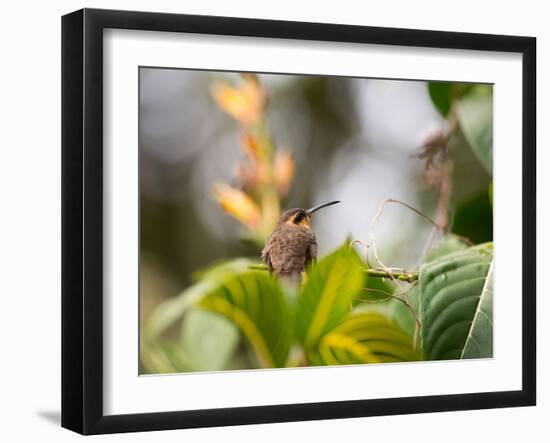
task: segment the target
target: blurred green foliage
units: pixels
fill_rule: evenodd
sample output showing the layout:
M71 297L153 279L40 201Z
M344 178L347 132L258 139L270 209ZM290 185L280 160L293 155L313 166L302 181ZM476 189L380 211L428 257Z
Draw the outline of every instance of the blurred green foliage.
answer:
M431 82L428 83L428 88L430 96L434 105L443 117L448 117L452 104L458 99L472 89L473 84L467 83L432 82Z
M493 130L492 95L486 95L485 89L479 88L475 88L458 102L456 109L457 117L462 131L472 150L488 174L492 176L493 166Z
M489 194L487 191L482 191L481 193L466 201L457 208L453 218L452 229L454 233L467 237L474 243L481 243L493 240L493 222L492 215L493 211Z

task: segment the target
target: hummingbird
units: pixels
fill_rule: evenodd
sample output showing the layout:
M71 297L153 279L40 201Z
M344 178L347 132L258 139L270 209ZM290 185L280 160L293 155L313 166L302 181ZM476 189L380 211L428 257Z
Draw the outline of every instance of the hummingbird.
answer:
M302 273L308 265L316 260L317 252L317 243L315 234L310 226L311 217L316 211L341 202L333 201L328 203L321 204L308 209L296 208L285 211L280 217L274 230L268 238L261 254L262 261L267 265L270 272L274 272L281 279L295 284L300 282Z

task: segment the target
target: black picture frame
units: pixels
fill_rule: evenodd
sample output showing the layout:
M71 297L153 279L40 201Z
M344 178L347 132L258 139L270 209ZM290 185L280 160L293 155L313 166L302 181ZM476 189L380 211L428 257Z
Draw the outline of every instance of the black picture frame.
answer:
M432 31L205 16L84 9L63 16L62 21L62 426L83 434L94 434L293 421L493 408L536 405L536 149L536 38L527 37ZM307 40L508 52L522 54L523 75L522 122L523 185L522 306L522 390L511 391L330 402L118 415L103 415L103 214L103 30L108 28Z

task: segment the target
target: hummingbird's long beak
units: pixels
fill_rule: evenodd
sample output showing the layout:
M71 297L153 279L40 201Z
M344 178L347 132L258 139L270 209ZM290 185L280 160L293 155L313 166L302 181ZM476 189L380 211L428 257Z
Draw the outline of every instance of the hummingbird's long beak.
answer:
M336 204L340 203L340 201L332 201L332 202L321 204L313 207L306 210L306 215L310 216L311 215L320 209Z

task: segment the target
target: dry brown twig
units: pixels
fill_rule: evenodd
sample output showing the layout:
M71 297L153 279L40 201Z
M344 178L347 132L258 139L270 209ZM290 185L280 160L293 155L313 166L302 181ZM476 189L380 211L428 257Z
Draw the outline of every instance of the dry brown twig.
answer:
M394 283L395 283L402 291L403 287L399 281L395 278L394 273L391 268L384 264L380 258L378 252L376 244L376 239L374 234L374 230L376 225L382 214L385 206L389 203L400 203L416 212L425 217L421 212L403 202L394 199L388 198L381 203L375 216L371 222L369 229L369 238L375 260L382 269L387 272Z

